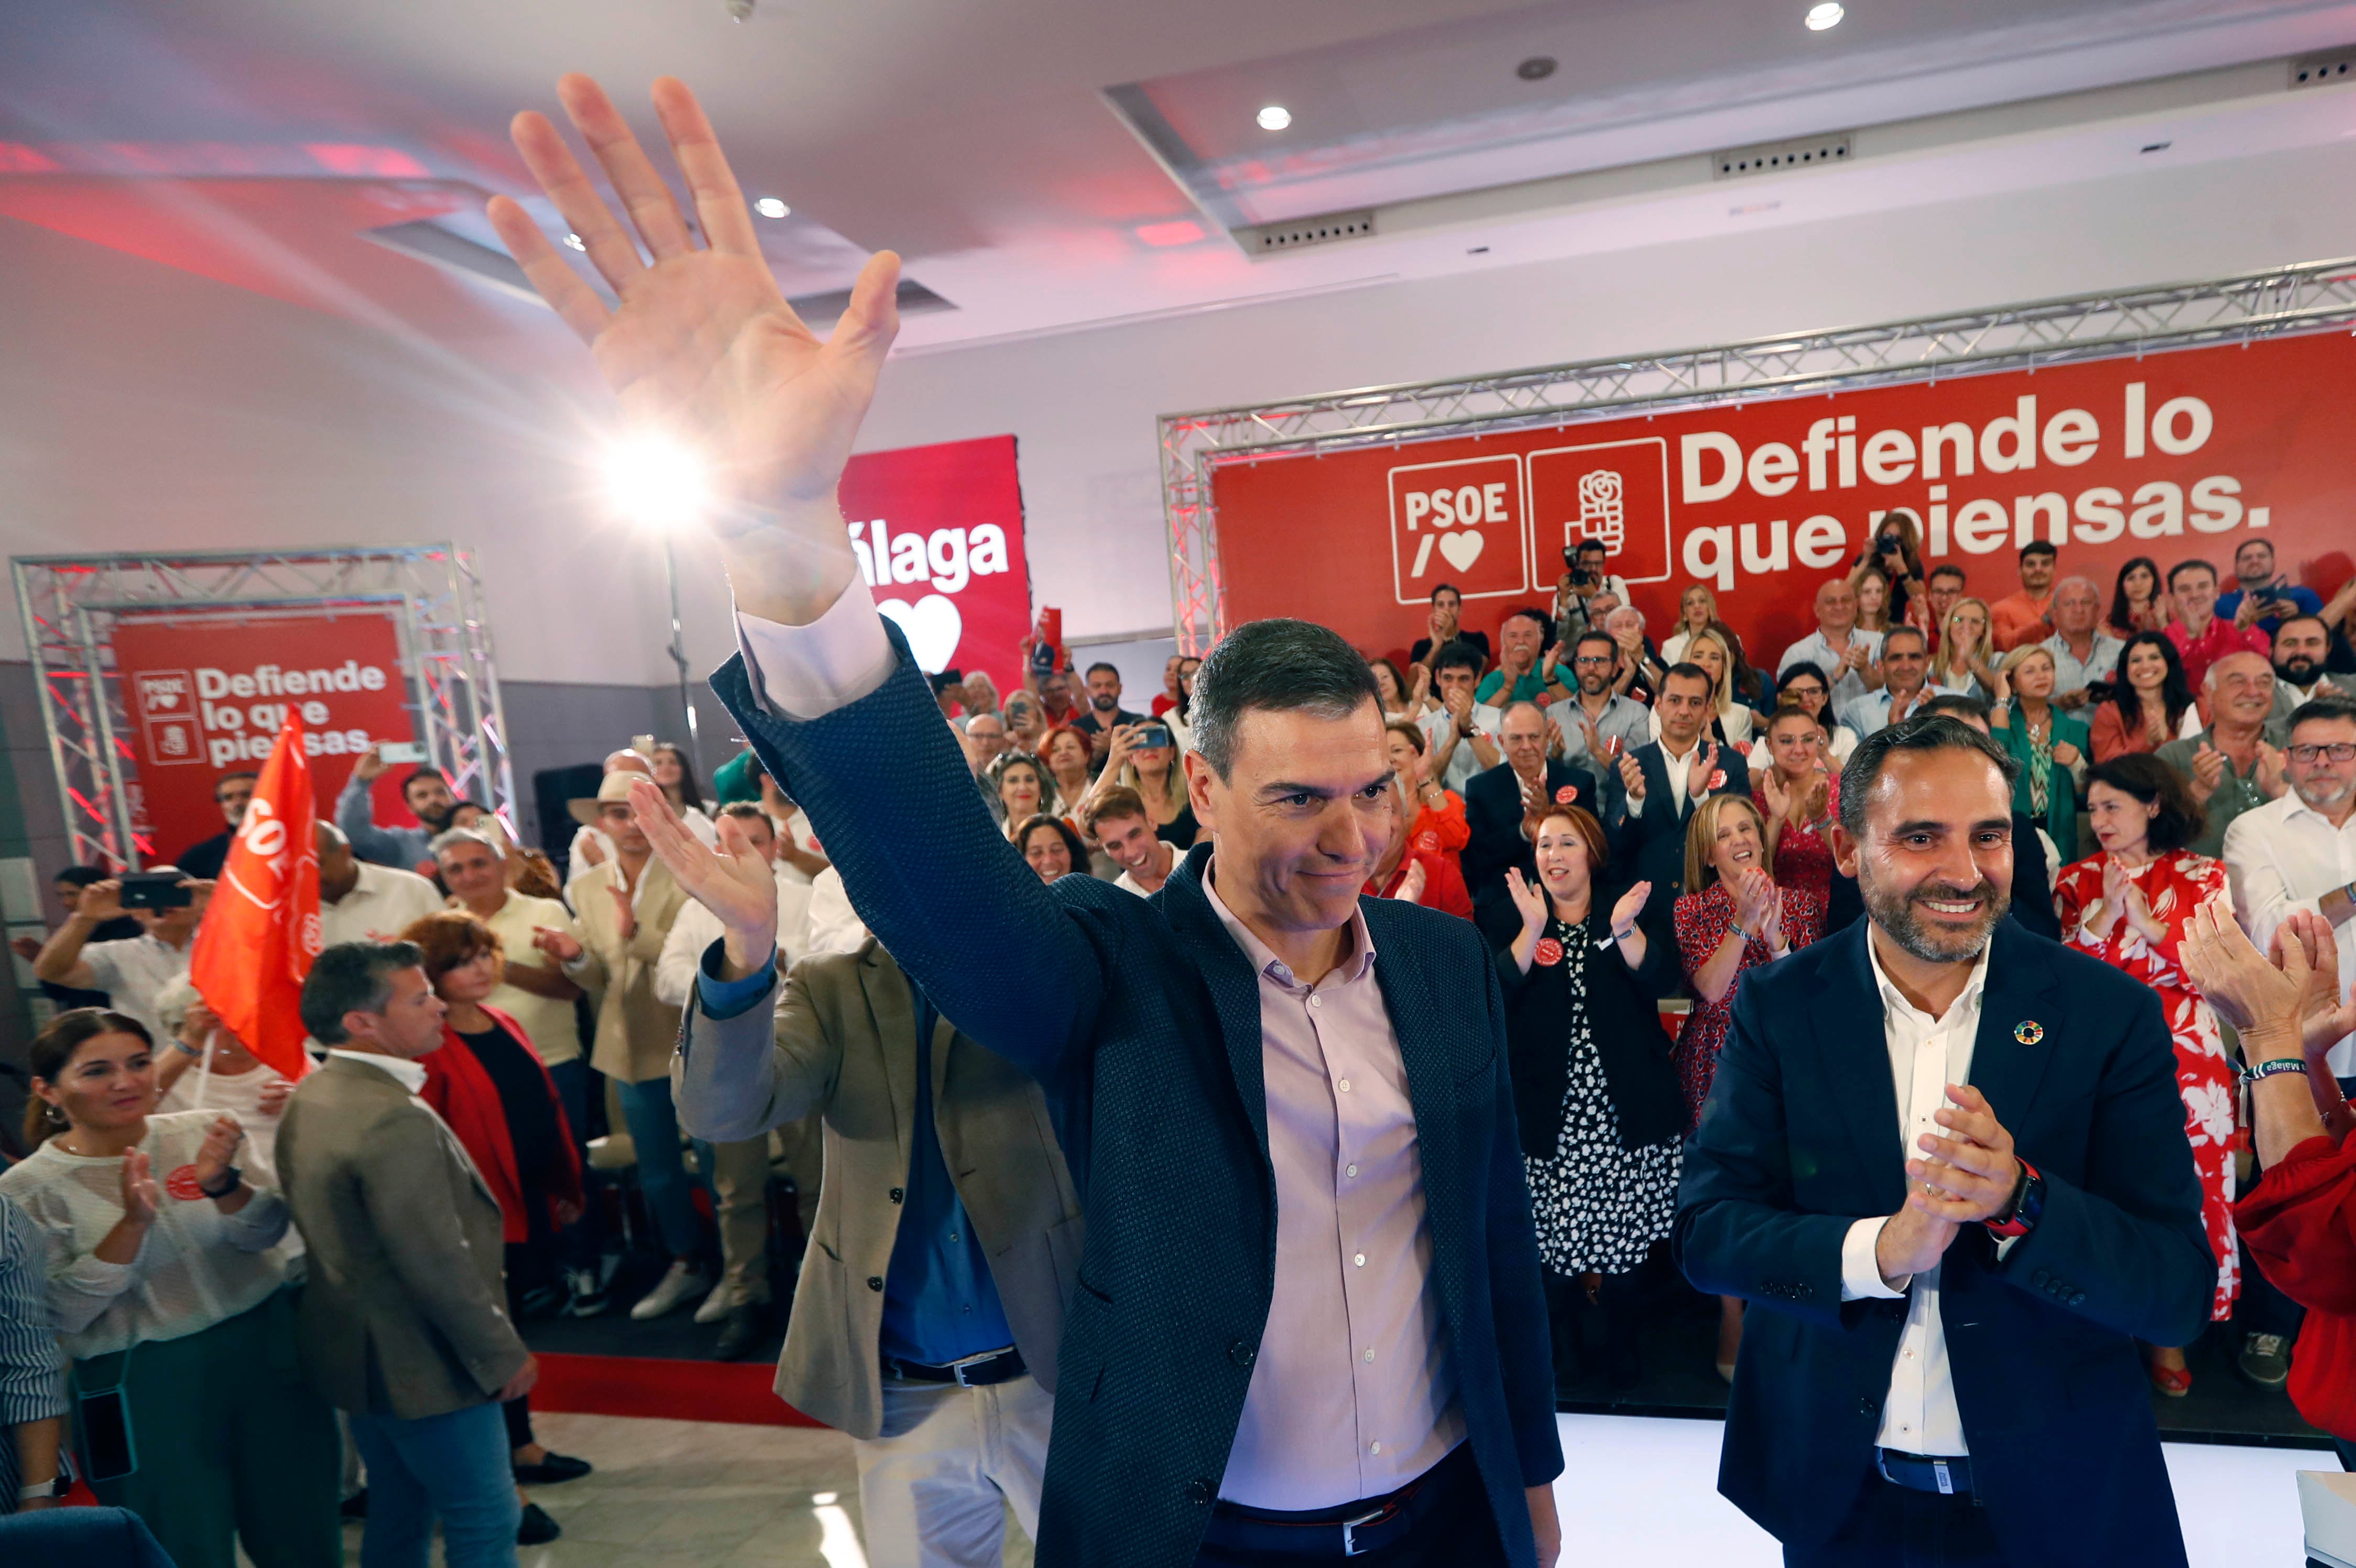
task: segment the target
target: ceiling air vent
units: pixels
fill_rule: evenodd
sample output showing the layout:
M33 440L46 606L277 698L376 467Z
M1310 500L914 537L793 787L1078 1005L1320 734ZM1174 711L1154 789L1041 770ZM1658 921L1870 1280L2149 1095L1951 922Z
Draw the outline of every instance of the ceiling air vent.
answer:
M1237 236L1248 254L1268 255L1335 242L1370 237L1376 232L1374 210L1326 215L1244 229Z
M1848 132L1725 150L1713 156L1714 177L1720 179L1737 178L1848 162L1852 156L1852 136Z
M2356 44L2339 50L2291 60L2289 67L2289 86L2294 89L2345 83L2356 81Z

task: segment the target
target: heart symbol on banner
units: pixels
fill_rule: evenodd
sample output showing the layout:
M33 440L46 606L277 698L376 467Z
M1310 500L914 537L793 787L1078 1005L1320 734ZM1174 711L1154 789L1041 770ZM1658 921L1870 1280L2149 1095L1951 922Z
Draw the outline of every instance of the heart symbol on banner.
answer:
M899 600L881 600L877 606L879 613L899 625L919 666L929 675L948 669L962 639L962 615L948 597L930 594L912 606Z
M1473 530L1441 534L1437 542L1442 555L1459 573L1468 570L1481 555L1484 543L1483 536Z

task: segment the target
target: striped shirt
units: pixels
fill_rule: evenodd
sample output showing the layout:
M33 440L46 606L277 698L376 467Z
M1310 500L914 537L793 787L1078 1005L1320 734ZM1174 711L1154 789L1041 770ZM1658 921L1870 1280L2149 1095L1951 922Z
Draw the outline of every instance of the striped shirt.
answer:
M14 1426L60 1415L67 1410L63 1361L53 1327L47 1293L46 1248L38 1230L20 1208L0 1195L0 1515L15 1511L20 1485L16 1444L6 1435Z

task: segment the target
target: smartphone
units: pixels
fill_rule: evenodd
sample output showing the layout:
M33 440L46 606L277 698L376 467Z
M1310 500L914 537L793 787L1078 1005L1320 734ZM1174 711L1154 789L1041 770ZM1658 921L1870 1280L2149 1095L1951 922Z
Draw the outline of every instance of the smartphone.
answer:
M76 1425L85 1464L83 1477L95 1483L126 1478L137 1470L137 1461L123 1390L119 1387L80 1397Z
M1166 725L1158 723L1141 725L1136 732L1134 745L1141 748L1167 747L1173 744L1170 731Z
M120 902L124 909L143 908L152 910L188 907L191 902L191 891L183 886L184 875L177 871L127 873L119 879L121 890Z
M378 750L380 759L388 764L421 765L427 760L425 748L422 743L412 741L386 741L379 744Z

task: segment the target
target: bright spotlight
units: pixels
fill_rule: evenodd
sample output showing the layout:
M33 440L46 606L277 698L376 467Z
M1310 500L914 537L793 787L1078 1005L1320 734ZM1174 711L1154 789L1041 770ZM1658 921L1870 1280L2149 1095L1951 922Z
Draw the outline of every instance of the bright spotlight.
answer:
M1258 112L1257 123L1262 129L1273 132L1286 129L1291 123L1290 112L1280 105L1268 105Z
M780 199L773 197L763 197L755 201L755 209L763 217L772 219L782 219L789 214L790 209L787 204Z
M609 451L605 467L609 496L617 512L637 525L666 531L690 526L700 517L708 499L708 482L702 459L687 446L661 435L637 435Z
M1839 24L1845 16L1845 7L1836 0L1823 0L1807 10L1804 19L1806 27L1812 30L1826 30Z

